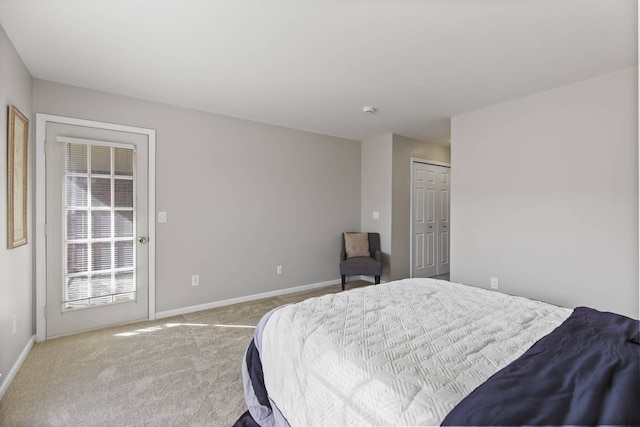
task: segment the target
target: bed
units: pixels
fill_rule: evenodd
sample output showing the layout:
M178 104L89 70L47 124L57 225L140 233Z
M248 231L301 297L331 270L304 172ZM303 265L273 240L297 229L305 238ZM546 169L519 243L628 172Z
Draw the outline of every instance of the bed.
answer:
M260 322L243 360L243 379L248 411L237 421L236 426L394 425L542 425L595 424L640 425L640 368L639 321L622 316L582 307L573 310L537 301L450 282L430 279L407 279L319 297L284 306L267 313Z

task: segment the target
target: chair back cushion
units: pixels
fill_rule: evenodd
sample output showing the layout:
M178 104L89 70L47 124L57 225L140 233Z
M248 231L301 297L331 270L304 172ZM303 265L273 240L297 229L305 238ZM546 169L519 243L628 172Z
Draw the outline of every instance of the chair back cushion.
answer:
M361 257L365 256L368 257L370 256L369 242L369 238L368 233L344 233L344 242L345 246L346 258Z
M372 257L373 257L376 250L379 251L381 250L380 235L379 233L368 233L369 241L369 251Z

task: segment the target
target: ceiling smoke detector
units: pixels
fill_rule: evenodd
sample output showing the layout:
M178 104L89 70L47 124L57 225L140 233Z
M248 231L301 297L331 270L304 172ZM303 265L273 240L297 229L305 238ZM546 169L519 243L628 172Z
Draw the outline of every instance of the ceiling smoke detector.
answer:
M376 108L371 106L365 106L367 107L363 107L363 113L368 115L372 114L376 112Z

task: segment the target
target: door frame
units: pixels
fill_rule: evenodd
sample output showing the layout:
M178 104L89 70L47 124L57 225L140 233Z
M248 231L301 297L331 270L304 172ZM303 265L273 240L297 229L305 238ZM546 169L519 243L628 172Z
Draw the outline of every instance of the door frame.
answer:
M46 127L48 123L56 123L133 133L146 135L148 139L148 251L149 258L148 267L148 320L154 320L156 315L155 310L155 251L155 218L156 214L155 197L156 145L156 130L104 122L40 113L36 113L35 144L35 222L34 227L35 249L35 300L36 342L46 341L46 296L47 290L46 273L46 170L45 149Z
M413 278L413 261L414 257L413 236L413 206L414 208L413 193L414 184L413 167L414 163L430 164L436 166L442 166L451 168L451 164L449 163L425 159L412 157L410 159L409 175L410 173L410 210L409 214L410 240L409 274L409 278ZM451 225L450 228L451 231Z

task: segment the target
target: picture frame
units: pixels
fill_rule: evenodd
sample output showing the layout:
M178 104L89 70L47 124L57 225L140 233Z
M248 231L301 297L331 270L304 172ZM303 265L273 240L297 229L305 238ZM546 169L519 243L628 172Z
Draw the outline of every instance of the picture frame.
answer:
M10 105L8 111L8 135L7 158L8 164L7 171L8 175L7 179L8 183L7 193L8 205L8 250L28 243L27 202L28 152L28 135L29 121L14 105Z

